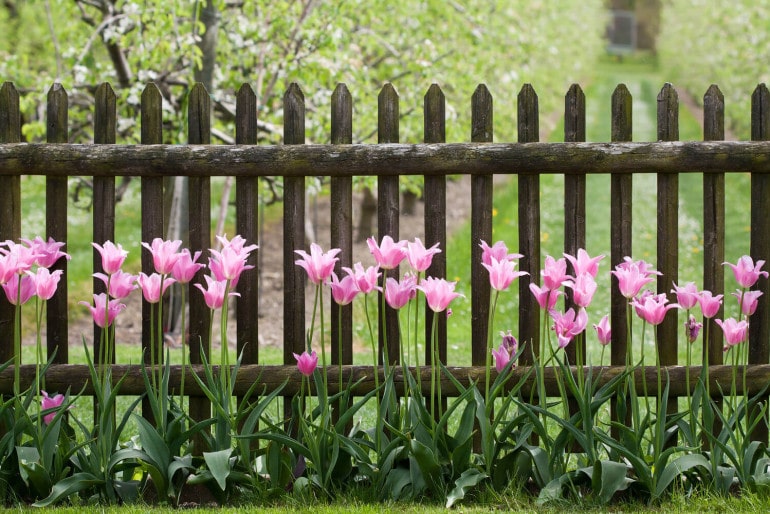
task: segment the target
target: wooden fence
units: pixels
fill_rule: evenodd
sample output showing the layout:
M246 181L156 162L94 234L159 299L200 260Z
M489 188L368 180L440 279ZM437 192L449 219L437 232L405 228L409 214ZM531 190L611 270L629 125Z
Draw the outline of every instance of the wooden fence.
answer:
M662 272L657 291L667 293L678 279L678 224L679 174L703 174L704 288L717 294L724 292L725 174L750 172L751 178L751 257L770 261L770 94L763 84L752 95L752 142L724 142L724 98L715 85L704 96L704 142L678 142L678 96L672 85L664 85L658 97L658 143L632 143L632 97L623 84L612 95L612 142L585 143L585 97L579 86L571 86L565 98L565 143L539 143L538 98L533 88L525 84L518 96L518 143L493 143L493 99L485 86L479 86L472 97L471 143L445 144L445 98L438 85L431 86L424 98L424 144L399 144L399 98L393 86L385 85L378 97L378 144L352 144L352 98L344 84L337 87L332 96L331 145L305 145L305 100L299 87L291 84L284 96L284 145L257 145L257 99L248 84L237 91L236 145L210 145L210 98L201 84L189 91L188 145L162 145L161 92L150 83L141 97L141 145L116 145L116 97L108 83L97 87L94 117L94 145L68 144L68 95L58 83L48 92L46 144L21 144L19 97L13 85L5 82L0 90L0 240L19 239L23 222L20 212L21 175L46 175L46 236L67 241L67 178L74 176L93 176L94 241L114 240L116 177L141 177L142 241L163 236L163 176L189 176L189 248L205 252L211 246L210 177L224 175L236 176L236 232L251 242L258 240L258 179L264 176L284 177L283 246L284 366L259 366L258 333L271 327L257 322L257 270L246 271L238 284L237 347L245 353L236 388L241 393L257 380L274 389L290 377L285 393L296 393L300 382L292 353L305 350L305 272L295 264L295 249L304 248L305 177L331 177L331 246L341 248L339 267L352 265L352 177L377 176L378 237L399 235L399 175L423 175L425 208L424 237L426 246L438 242L446 249L446 175L471 175L472 320L471 367L449 369L462 382L484 376L490 288L478 241L492 241L493 177L499 174L517 176L520 268L530 274L519 279L519 341L538 343L542 322L528 283L540 276L540 175L553 173L564 174L564 251L572 254L585 245L586 178L589 173L611 175L611 267L632 253L632 175L657 175L657 269ZM66 261L59 261L64 277L47 310L47 347L50 355L59 348L46 378L49 388L78 390L87 383L86 366L68 364L68 322ZM751 323L748 380L753 391L770 381L770 280L760 280L763 295ZM363 379L357 389L362 393L375 386L370 366L353 366L352 308L332 306L331 340L343 339L342 356L333 344L331 362L344 364L342 373ZM677 314L670 312L656 334L661 365L670 367L672 395L685 394L684 371L677 361ZM607 380L623 369L626 352L626 300L619 295L613 276L611 365L602 377ZM210 312L197 288L190 288L190 338L209 351ZM709 353L712 380L725 382L731 370L722 365L722 332L713 326L704 347ZM13 357L13 306L0 297L0 362ZM114 377L129 374L121 390L125 395L145 392L138 366L115 365ZM389 356L399 356L395 312L386 311ZM150 305L143 304L143 347L151 342ZM427 274L446 276L446 252L437 255ZM438 320L441 360L446 361L446 319ZM12 372L0 374L0 393L12 391ZM141 265L146 274L152 272L152 257L144 250ZM191 363L201 363L200 345L190 345ZM655 394L654 368L647 367L649 393ZM329 386L335 390L337 366L329 367ZM207 404L193 402L194 416L204 415ZM174 365L170 383L178 384L183 370ZM33 379L32 365L24 365L23 377L27 384ZM452 394L452 382L443 379L444 392ZM190 395L200 394L188 376ZM94 272L100 271L101 262L95 251ZM548 380L548 390L558 395L554 382ZM103 283L94 281L95 292L103 291ZM531 356L524 354L522 364L531 363Z

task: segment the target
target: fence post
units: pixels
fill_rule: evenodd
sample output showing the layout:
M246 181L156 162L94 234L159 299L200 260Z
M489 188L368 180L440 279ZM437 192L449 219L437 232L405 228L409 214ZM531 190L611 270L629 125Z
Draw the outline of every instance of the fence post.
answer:
M190 176L188 184L189 212L189 243L191 252L201 251L201 261L207 261L211 244L210 199L210 177ZM189 302L190 322L190 343L189 354L191 364L202 364L202 355L210 356L211 342L210 338L211 312L206 304L202 293L195 288L190 288ZM204 86L197 82L190 91L188 105L188 144L210 144L210 98ZM211 417L211 409L209 401L204 398L191 398L189 402L189 415L197 422ZM204 447L203 437L196 437L193 443L195 453L200 454ZM204 269L197 271L192 283L204 283Z
M400 192L398 176L378 176L378 244L386 234L399 241L399 196ZM389 83L384 85L378 97L378 144L399 143L399 96L393 85ZM379 322L379 342L380 352L384 351L387 343L388 365L393 364L399 353L400 341L398 323L398 312L387 305L382 305L381 296L378 302ZM381 284L383 291L387 278L391 277L398 280L399 272L398 268L391 270L383 270ZM380 354L380 360L384 359L384 354Z
M0 241L11 240L17 242L21 236L21 179L20 175L3 177L3 185L0 189L0 203L4 210L4 215L0 217ZM4 82L0 88L0 143L21 143L21 131L19 101L19 93L11 82ZM0 298L0 362L8 362L14 357L14 345L15 325L14 320L15 308L3 294Z
M62 271L56 293L47 303L47 354L49 358L55 354L54 362L60 364L68 362L68 309L67 300L68 284L66 259L60 259L50 268L52 272L58 270ZM48 237L60 242L67 242L67 219L68 177L46 176L46 232ZM68 96L61 84L55 83L49 90L47 100L47 135L46 139L48 143L68 143ZM67 251L66 243L61 251Z
M93 179L93 212L99 214L93 216L93 241L101 245L108 241L115 241L115 177L97 176ZM116 144L116 96L109 83L102 83L97 88L95 95L94 120L94 144ZM93 327L93 355L96 360L103 350L101 346L103 329L94 322ZM93 247L93 273L103 273L101 254L97 249ZM101 279L93 277L93 290L95 294L108 293L106 285ZM115 363L115 353L113 344L111 355L104 355L106 362ZM114 334L114 324L105 330L109 333Z
M258 342L259 336L258 321L259 313L258 294L259 288L258 255L259 249L252 251L246 264L254 267L243 272L237 286L237 291L240 296L236 297L237 341L237 352L242 358L243 364L258 364ZM258 227L259 197L259 179L255 177L240 177L236 179L235 201L236 205L236 232L250 244L257 243L259 239ZM242 84L236 95L235 141L237 145L256 145L258 140L257 119L258 108L256 95L249 84Z
M305 177L284 177L284 196L283 245L284 259L283 263L284 273L284 365L296 364L293 353L300 354L307 349L305 343L305 276L302 269L294 263L297 258L295 250L306 248L304 233L305 213ZM298 84L291 83L284 96L284 145L305 144L305 107L304 96ZM287 419L292 416L290 397L284 399L284 411Z
M674 284L678 284L678 267L679 177L677 173L657 173L657 200L658 220L657 249L658 271L662 274L657 277L657 290L659 294L665 293L671 301L676 301L674 294L670 292ZM658 141L675 141L679 140L678 108L678 95L671 83L666 83L658 96ZM656 330L656 348L662 366L677 364L679 327L678 320L678 309L671 309ZM668 403L668 414L675 414L678 410L678 399Z
M610 231L610 265L612 269L624 261L624 256L632 256L632 202L633 178L631 174L612 173L610 191L611 216ZM628 321L627 317L628 301L620 292L617 277L611 275L611 298L610 319L612 330L610 350L610 363L614 366L625 365L627 361L628 343ZM619 84L614 91L611 100L611 142L623 142L632 140L632 106L632 96L624 84ZM611 403L611 418L616 421L620 421L620 417L623 413L618 412L617 403ZM623 422L630 427L631 413L630 409L625 412ZM620 434L616 427L612 427L612 436L618 438Z
M753 172L751 176L751 214L750 253L755 262L760 259L770 263L770 213L770 174ZM770 283L768 279L761 278L752 289L760 290L763 294L759 297L756 312L752 315L749 331L749 364L767 364L770 356L770 321L768 317L770 313ZM751 105L751 141L770 141L770 92L765 84L760 84L753 91ZM768 442L768 423L763 419L751 435L753 439Z
M522 353L520 360L525 366L534 363L533 355L539 355L540 337L540 317L539 306L529 288L530 283L539 283L540 267L540 176L535 173L523 173L518 176L519 251L523 256L520 260L521 270L530 273L519 278L519 340L529 348ZM536 92L530 84L524 84L518 95L518 143L539 142L538 98Z
M331 225L330 231L331 247L341 249L334 271L341 279L344 267L352 268L353 262L352 177L331 177L330 207ZM332 363L349 365L353 363L353 304L339 305L331 300L331 338L332 344L331 353ZM331 99L331 144L352 144L352 97L345 84L340 83L336 86ZM348 408L340 403L340 408L335 411L335 419ZM345 384L341 373L339 379L340 391Z
M495 328L488 325L491 288L487 271L482 265L482 249L480 245L482 240L491 245L493 236L493 174L481 174L471 176L471 253L472 349L471 360L472 366L485 366L487 361L487 350L489 332ZM472 119L471 124L471 142L493 142L493 98L486 86L480 83L473 94L471 104Z
M143 242L151 242L154 238L163 236L163 177L141 177L141 237ZM162 144L162 97L160 91L154 83L150 83L145 86L141 96L141 144ZM164 335L158 332L158 325L151 322L159 315L159 304L151 304L142 297L142 346L144 363L149 365L151 361L152 341L157 341ZM149 251L143 248L141 252L141 267L143 272L148 275L154 272L153 257ZM142 415L154 425L155 423L149 401L146 397L142 403ZM182 344L189 344L186 334L182 334Z

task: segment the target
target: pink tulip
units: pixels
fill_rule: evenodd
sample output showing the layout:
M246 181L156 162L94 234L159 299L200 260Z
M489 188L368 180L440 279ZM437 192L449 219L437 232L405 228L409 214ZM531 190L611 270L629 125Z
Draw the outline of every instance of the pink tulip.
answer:
M492 355L494 358L495 364L495 368L499 374L502 372L511 360L511 355L505 345L501 344L498 350L492 350Z
M125 304L121 303L117 300L108 300L105 293L93 294L94 306L86 302L82 301L78 303L87 306L90 310L95 323L101 328L105 328L111 325L119 313L126 308Z
M213 249L210 250L211 256L209 259L209 269L217 281L230 281L230 286L234 289L242 272L254 267L251 265L245 265L249 255L232 246L225 246L220 252Z
M172 277L166 277L159 273L153 273L149 276L142 272L138 275L138 284L142 290L144 299L149 303L158 303L169 286L176 282Z
M718 312L722 302L723 295L713 296L711 291L705 290L700 293L698 300L700 304L702 313L705 318L713 318Z
M313 374L317 366L318 361L318 357L316 352L309 353L306 351L299 355L293 352L293 355L297 361L297 368L304 376L309 377Z
M336 273L332 272L329 280L327 283L330 287L334 301L339 305L346 305L351 303L359 291L354 277L349 275L344 276L341 280L337 277Z
M682 286L678 286L674 284L674 289L670 291L676 294L677 302L683 310L690 310L698 303L699 297L699 293L694 282L689 282Z
M9 302L14 305L24 305L31 297L35 295L36 286L33 280L30 276L25 274L21 276L13 278L4 284L1 285Z
M29 270L35 265L40 254L33 248L8 240L4 243L7 247L7 249L0 248L0 253L2 257L0 264L0 283L4 283L9 281L12 275L22 275Z
M564 257L572 264L573 271L576 276L586 273L595 278L598 272L598 267L599 263L605 256L601 255L591 258L584 249L578 249L577 253L577 257L564 253Z
M181 240L165 241L160 238L154 238L151 244L144 242L140 244L151 252L155 269L156 272L165 275L171 273L175 264L179 257L178 250L182 242Z
M634 262L627 259L625 262L617 265L615 270L610 272L617 278L621 294L626 298L630 299L635 297L639 292L643 286L655 280L651 275L658 273L647 269L647 263L640 261Z
M726 346L722 349L726 351L731 347L739 344L747 340L748 332L748 324L745 320L737 321L733 318L729 318L723 321L716 318L715 322L722 328L726 343Z
M387 278L385 286L385 299L387 304L394 309L399 309L406 305L409 301L416 296L416 277L409 272L402 277L401 282L391 277Z
M753 315L757 307L759 297L764 294L758 290L747 291L738 289L733 295L739 300L742 313L747 316Z
M66 260L70 260L70 255L60 250L67 243L61 242L56 242L53 238L49 238L47 242L43 240L40 236L36 236L33 240L25 239L20 239L24 242L38 255L36 262L37 265L45 268L49 268L55 264L63 256Z
M442 278L428 277L420 282L417 288L425 294L428 305L431 310L435 312L440 312L445 310L454 299L464 295L454 292L456 282L449 282Z
M524 275L528 275L528 272L515 271L516 262L506 259L499 261L494 257L490 257L490 264L481 263L489 272L489 276L491 287L498 291L506 290L515 279Z
M98 250L101 255L103 272L109 275L116 273L121 267L128 253L129 252L123 250L122 246L119 244L116 245L110 241L106 241L103 246L96 243L92 243L92 246Z
M43 411L50 409L60 408L65 398L62 394L57 394L51 398L46 391L41 391L42 396L41 401L41 407ZM50 424L54 419L57 413L56 412L52 412L43 416L43 420L45 424Z
M516 338L512 335L511 330L508 330L507 333L502 331L499 333L502 340L502 345L507 349L511 356L515 354L518 348L518 343Z
M559 296L564 293L558 290L554 291L546 288L541 288L537 285L531 282L529 285L530 290L535 298L541 309L549 311L553 309Z
M224 303L225 295L227 288L227 280L216 280L208 275L203 275L207 283L207 288L204 288L200 283L193 284L202 291L206 305L211 309L218 309L222 307ZM228 296L240 296L238 293L230 292Z
M575 280L568 280L564 282L565 286L572 288L573 292L573 300L576 305L580 307L588 307L590 304L597 289L597 285L592 275L584 272L578 275Z
M38 267L35 274L28 270L27 273L32 279L34 286L35 294L42 300L47 301L55 294L60 278L63 272L62 270L57 270L52 273L46 267Z
M587 312L582 308L578 311L577 316L572 307L564 313L551 310L549 313L554 322L552 329L556 332L559 348L563 348L567 346L575 336L581 333L585 330L587 323Z
M508 253L508 249L503 241L497 241L491 248L485 241L481 240L479 245L482 249L482 263L487 264L491 264L491 259L494 258L498 261L509 260L515 260L522 259L523 255L516 253Z
M598 339L601 344L605 346L611 342L611 328L609 323L609 319L608 315L604 315L598 324L594 324L593 327L596 330Z
M758 260L755 265L751 257L744 254L735 265L728 262L723 263L723 265L727 265L731 267L736 280L741 287L747 289L751 287L756 283L760 276L768 277L768 271L759 271L765 261L763 260Z
M342 268L348 275L353 277L360 292L366 295L377 288L378 279L382 275L379 271L379 266L375 265L364 269L362 264L359 262L354 264L354 268L353 269L345 267Z
M556 259L550 256L546 256L543 270L541 270L541 275L543 279L543 286L548 289L552 290L556 290L560 288L564 282L572 278L566 272L566 261L564 258Z
M319 245L312 243L310 247L311 252L308 254L302 250L295 250L295 252L303 258L294 262L295 264L305 269L311 282L317 285L323 284L330 276L334 268L335 264L339 259L335 257L341 250L339 249L332 249L324 253Z
M8 255L0 255L0 285L4 284L14 278L17 272L16 260L12 258Z
M407 242L406 249L406 257L412 269L418 272L425 272L430 266L434 255L442 251L438 249L439 243L435 244L428 249L427 250L419 238L415 238L415 242Z
M191 255L190 250L185 248L179 253L179 257L177 260L171 273L178 283L182 284L189 283L200 269L205 267L205 265L197 262L201 255L202 251L196 251L193 257Z
M693 343L697 339L699 332L703 325L703 324L697 321L695 317L691 314L688 319L685 323L685 329L686 335L688 342Z
M367 244L378 265L385 270L395 269L406 256L406 241L402 240L398 242L394 242L391 236L385 234L379 246L373 237L367 238Z
M114 299L122 299L127 297L131 292L137 288L136 284L137 276L123 271L120 269L112 275L108 276L102 273L95 273L93 276L103 281L109 288L108 295Z
M227 239L226 235L217 235L216 237L222 246L222 248L229 248L245 257L249 255L254 250L258 249L258 245L254 244L246 246L247 240L239 235L234 236L232 240Z
M631 302L639 316L652 325L657 325L661 323L669 309L681 307L675 303L666 305L668 300L664 292L660 294L649 294L633 300Z

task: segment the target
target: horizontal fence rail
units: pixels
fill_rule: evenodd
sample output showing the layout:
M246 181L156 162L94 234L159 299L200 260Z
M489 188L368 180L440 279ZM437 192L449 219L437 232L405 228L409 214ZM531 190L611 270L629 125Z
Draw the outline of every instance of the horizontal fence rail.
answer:
M610 174L611 243L610 268L632 253L632 176L638 174L657 174L658 268L663 274L657 292L668 294L677 276L679 174L698 173L703 175L704 286L716 294L724 294L725 174L751 173L751 257L770 261L770 95L763 84L752 95L752 142L724 142L724 102L717 87L711 87L704 98L704 142L679 142L677 92L667 84L658 97L658 143L632 143L631 94L620 84L612 96L612 142L585 143L585 98L578 85L571 87L565 98L565 143L539 143L537 95L528 84L520 90L518 107L518 143L493 143L492 95L481 85L472 97L471 143L445 143L445 100L439 86L432 86L425 97L425 134L423 144L400 144L398 95L390 84L383 88L378 99L378 144L352 144L352 97L343 84L333 92L331 145L305 145L305 102L301 89L293 83L284 95L284 145L256 145L256 96L247 84L237 91L236 145L211 145L210 96L199 83L189 91L188 145L162 145L161 94L152 83L142 94L142 145L115 145L115 96L108 83L97 88L94 144L67 144L67 94L59 84L49 90L47 143L22 143L18 93L9 82L0 87L0 203L0 240L18 240L21 234L20 196L22 175L46 176L46 236L67 241L67 177L94 176L94 241L114 240L115 178L127 176L142 177L142 240L163 236L163 177L188 176L190 250L203 252L204 263L211 243L211 176L236 176L236 228L250 243L258 239L258 177L284 177L283 245L284 281L284 366L261 366L256 343L261 327L256 316L258 287L256 269L243 274L238 286L237 348L245 355L236 390L240 394L256 380L269 391L286 383L285 394L296 392L299 377L292 354L305 350L305 276L295 264L294 249L305 248L305 176L331 176L332 246L341 248L337 270L352 264L352 177L377 176L378 236L399 237L399 176L425 176L425 244L446 246L446 175L472 175L471 249L474 261L480 261L479 240L492 241L493 176L514 174L518 179L520 268L530 274L520 279L519 338L538 348L542 320L528 287L540 276L540 174L564 174L565 253L585 247L586 175ZM48 355L55 358L47 377L49 385L87 387L86 367L68 364L68 317L66 287L53 298L48 308ZM472 266L472 367L448 369L464 385L480 379L486 357L490 290L486 271L474 262ZM770 378L770 291L766 280L759 285L764 294L752 319L747 377L750 391L758 391ZM351 309L334 307L332 314L332 339L343 338L342 354L334 347L331 364L342 363L344 377L359 380L356 392L372 390L371 367L352 366ZM678 317L669 315L656 333L660 362L671 377L671 395L684 395L683 368L677 365ZM203 344L190 346L190 360L196 370L210 351L210 313L197 289L190 288L190 338ZM613 277L611 367L601 369L602 382L620 372L626 362L626 300L617 294L617 281ZM704 343L712 369L713 392L726 380L729 368L722 363L722 334L709 319L709 340ZM13 307L0 297L0 361L13 357ZM127 373L123 394L143 393L138 367L115 364L115 377ZM381 314L388 332L388 354L397 363L399 346L394 311L387 309ZM155 329L150 323L153 306L143 303L143 348L148 348ZM439 325L439 354L445 358L447 348L445 318ZM193 416L200 420L208 414L205 402L192 404ZM445 277L444 253L428 273ZM0 377L0 393L12 391L8 369ZM533 356L524 353L516 376L524 376ZM655 394L654 367L647 367L649 394ZM172 365L171 384L177 388L183 371ZM329 366L330 389L337 387L337 366ZM150 274L153 260L144 251L141 269ZM186 377L191 397L200 394L190 376ZM457 392L449 380L443 378L446 393ZM558 394L552 379L547 386L548 394ZM66 261L58 262L66 285ZM24 378L29 381L32 369L23 365ZM102 270L95 253L94 273ZM202 271L193 281L203 283ZM694 378L700 367L690 368ZM574 348L567 350L573 363Z

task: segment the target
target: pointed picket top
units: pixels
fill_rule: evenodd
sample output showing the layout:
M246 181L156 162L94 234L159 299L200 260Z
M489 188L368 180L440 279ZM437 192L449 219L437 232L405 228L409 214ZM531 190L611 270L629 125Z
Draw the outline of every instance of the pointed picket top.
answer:
M191 144L210 144L211 112L211 99L205 87L202 83L198 82L190 89L188 104L188 142Z
M581 87L577 84L572 84L565 96L564 135L565 142L584 142L586 139L586 104L585 95Z
M527 142L535 142L539 141L539 117L538 96L531 84L527 83L522 86L518 96L518 142L522 143Z
M66 91L60 83L54 83L49 90L47 97L47 142L52 143L68 143L68 96Z
M761 141L770 140L770 92L765 84L762 83L757 86L752 94L751 106L751 139L754 141Z
M235 144L257 144L258 135L257 120L257 100L256 95L252 88L248 83L243 83L236 93Z
M157 144L162 143L162 96L158 88L155 83L150 82L145 87L141 96L141 143L146 144Z
M471 142L493 142L493 97L485 84L479 84L472 95L471 104L472 117L471 126Z
M615 142L624 141L632 141L633 98L630 92L625 84L621 83L615 89L612 95L611 102L611 141Z
M397 143L399 140L399 96L394 86L390 83L386 83L381 90L378 96L378 143Z
M659 141L677 141L679 138L679 108L678 93L671 83L665 83L657 97L657 132Z
M94 127L94 144L115 144L116 140L116 123L117 119L116 100L116 96L110 84L105 82L97 87L95 94Z
M352 97L345 83L338 83L331 97L331 144L352 144Z
M716 84L712 84L705 94L703 99L704 141L724 140L725 136L724 119L724 97L720 89Z
M13 83L9 82L4 82L0 88L0 143L16 143L21 141L21 130L19 100L19 94Z
M285 93L283 98L284 120L284 144L304 144L305 140L305 102L304 95L300 87L296 82L292 82Z
M438 84L433 83L429 88L424 97L424 143L439 143L445 141L446 118L445 109L446 103L444 94Z

